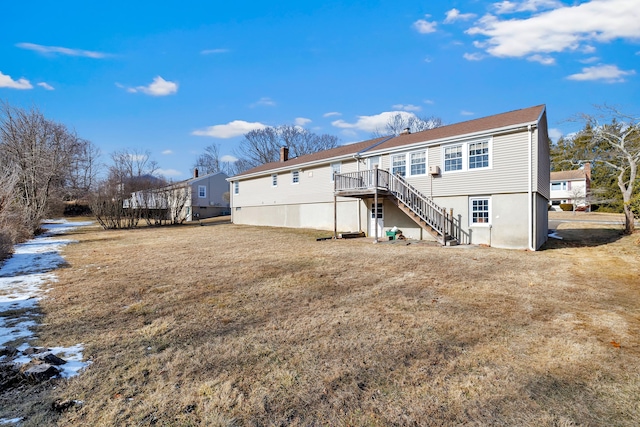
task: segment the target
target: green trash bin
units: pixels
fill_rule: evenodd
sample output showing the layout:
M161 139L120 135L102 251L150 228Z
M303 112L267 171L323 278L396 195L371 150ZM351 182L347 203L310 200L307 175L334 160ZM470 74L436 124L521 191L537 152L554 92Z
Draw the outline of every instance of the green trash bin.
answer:
M395 240L396 235L396 231L387 230L386 232L386 236L390 239L388 240Z

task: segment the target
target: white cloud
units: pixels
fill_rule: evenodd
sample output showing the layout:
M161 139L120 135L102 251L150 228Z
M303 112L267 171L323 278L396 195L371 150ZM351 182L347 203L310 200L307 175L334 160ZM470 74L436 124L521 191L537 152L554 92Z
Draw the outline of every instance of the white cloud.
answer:
M552 141L556 142L559 138L563 136L563 135L562 131L556 128L549 128L548 130L548 134Z
M231 50L222 48L218 48L216 49L210 49L202 50L200 53L204 55L215 54L219 54L231 52L229 51Z
M461 14L459 10L455 8L452 9L446 12L446 17L443 23L447 24L452 23L456 21L473 19L476 15L472 13L462 14Z
M484 57L485 56L480 53L477 52L473 53L464 53L463 55L464 59L468 60L469 61L479 61L483 59Z
M297 126L299 126L303 127L309 123L313 122L312 121L311 119L299 117L294 120L294 124Z
M553 57L548 56L539 54L535 54L531 56L526 59L533 62L537 62L543 65L554 65L556 61Z
M601 80L608 83L616 83L625 81L624 77L637 74L635 70L621 70L615 65L598 65L596 66L583 68L581 73L574 74L567 77L568 80L585 81Z
M159 169L154 173L157 175L166 176L164 177L177 176L181 176L182 172L179 171L174 169Z
M459 113L463 116L472 116L476 114L473 112L468 111L464 110L463 110Z
M327 118L328 117L339 116L343 115L341 113L337 112L329 112L324 114L323 113L323 117Z
M261 106L273 107L277 105L275 101L268 97L262 97L256 102L250 105L251 109L256 107Z
M384 128L392 117L398 114L404 117L416 117L415 114L404 111L393 111L389 112L384 112L376 115L368 116L358 116L358 120L354 123L349 123L341 119L332 122L332 125L339 128L349 130L355 130L373 132ZM356 135L348 135L352 137Z
M422 34L432 33L436 31L437 22L430 22L424 19L419 19L412 24L413 28ZM431 15L425 15L428 19Z
M141 92L148 95L155 96L164 96L171 95L176 93L178 89L178 85L177 83L165 80L160 76L154 78L152 83L147 86L125 87L117 83L115 84L119 87L125 88L128 92L132 93L136 93Z
M29 81L25 78L21 78L17 80L13 80L10 75L6 75L0 72L0 88L4 87L7 88L18 89L22 90L27 89L32 89L33 87Z
M518 4L521 10L532 10L534 6L539 8L543 5L558 7L553 10L539 13L525 19L514 19L502 20L492 15L486 15L477 22L475 26L466 31L469 35L486 36L487 53L499 57L525 57L533 54L583 50L590 50L593 43L605 43L617 39L637 40L640 36L640 9L634 1L626 0L592 0L577 5L565 6L558 2L528 1ZM522 9L527 4L530 9Z
M226 124L210 126L206 128L193 131L191 135L200 136L206 136L224 139L241 136L253 130L265 129L267 126L258 122L248 122L240 120L235 120Z
M419 111L423 108L422 107L411 104L396 104L391 107L398 110L409 111Z
M173 154L173 151L169 149L162 151L161 155L162 154L165 155L169 155Z
M580 62L584 64L588 64L597 62L601 59L598 57L590 57L579 61Z
M496 11L496 13L501 14L521 12L535 12L541 10L546 10L564 6L559 0L525 0L520 2L504 1L494 4Z
M435 104L435 101L428 99L427 99L423 101L426 104L431 105Z
M60 54L70 56L88 57L89 58L99 59L104 58L109 56L108 54L101 52L67 48L63 47L55 46L47 46L30 43L19 43L15 46L23 49L32 50L44 54Z
M233 163L237 161L238 159L235 157L231 155L224 155L219 159L223 162Z
M594 46L590 45L583 45L581 49L582 53L589 54L593 53L597 50L596 49Z
M50 85L45 82L39 82L41 83L37 83L37 85L45 89L51 91L55 89Z

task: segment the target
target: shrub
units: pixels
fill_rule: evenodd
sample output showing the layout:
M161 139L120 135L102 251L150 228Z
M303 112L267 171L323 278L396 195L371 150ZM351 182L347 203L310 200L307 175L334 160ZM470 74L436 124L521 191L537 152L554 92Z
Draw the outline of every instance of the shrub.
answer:
M572 211L573 209L573 204L567 203L562 203L561 202L560 207L562 210L563 211Z

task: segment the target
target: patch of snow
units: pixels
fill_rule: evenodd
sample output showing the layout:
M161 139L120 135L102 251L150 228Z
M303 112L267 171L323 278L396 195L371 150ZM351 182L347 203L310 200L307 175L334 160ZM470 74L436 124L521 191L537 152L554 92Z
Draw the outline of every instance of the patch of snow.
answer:
M14 255L5 261L0 270L0 346L10 343L21 352L30 346L28 342L36 337L32 330L37 324L38 315L37 310L38 301L46 291L43 286L56 281L56 276L51 272L65 263L60 253L63 247L76 241L55 237L58 235L69 232L78 227L91 225L91 222L68 222L64 220L48 220L42 226L47 232L29 241L16 245ZM82 343L71 347L50 347L53 354L68 361L58 368L62 371L60 376L67 378L76 374L89 364L82 361ZM28 355L21 354L12 361L19 364L28 363L31 359Z
M10 419L4 418L0 418L0 424L16 424L23 420L23 418L14 418Z

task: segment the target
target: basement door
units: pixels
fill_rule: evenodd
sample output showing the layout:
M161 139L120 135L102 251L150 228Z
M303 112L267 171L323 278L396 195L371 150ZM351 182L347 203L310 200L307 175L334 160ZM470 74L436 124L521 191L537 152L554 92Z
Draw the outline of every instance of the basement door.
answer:
M371 202L370 218L369 229L369 237L374 237L376 232L376 226L377 228L377 236L381 238L384 224L383 213L383 203L378 203L377 207Z

